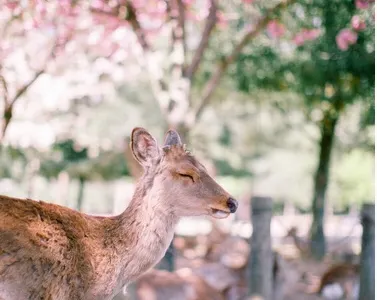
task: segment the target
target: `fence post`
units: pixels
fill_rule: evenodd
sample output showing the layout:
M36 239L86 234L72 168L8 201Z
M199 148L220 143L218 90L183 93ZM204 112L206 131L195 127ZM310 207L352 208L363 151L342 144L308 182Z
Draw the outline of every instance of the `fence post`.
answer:
M371 299L375 299L375 232L375 204L368 204L363 205L361 213L361 222L363 227L362 240L362 246L360 262L361 263L360 274L360 281L359 300Z
M175 268L175 264L174 262L175 256L174 258L175 251L173 243L173 241L172 241L167 250L164 256L161 260L157 265L156 268L162 270L166 270L170 272L173 272Z
M249 291L250 299L254 299L272 300L272 279L273 259L271 245L271 239L270 226L272 215L273 202L271 198L267 197L253 197L251 204L251 217L253 229L251 240L251 254L249 264Z

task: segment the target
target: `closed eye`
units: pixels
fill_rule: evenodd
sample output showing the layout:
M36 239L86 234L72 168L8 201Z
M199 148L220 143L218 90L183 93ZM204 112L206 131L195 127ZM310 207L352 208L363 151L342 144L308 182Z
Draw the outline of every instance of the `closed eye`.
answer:
M192 176L188 174L179 173L179 176L191 179L194 183L194 179L193 176Z

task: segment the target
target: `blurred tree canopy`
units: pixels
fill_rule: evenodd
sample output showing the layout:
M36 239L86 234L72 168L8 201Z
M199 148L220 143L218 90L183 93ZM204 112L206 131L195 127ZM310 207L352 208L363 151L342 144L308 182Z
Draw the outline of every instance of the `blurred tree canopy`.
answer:
M179 1L141 0L127 1L4 1L0 13L0 83L1 145L0 177L22 182L35 173L52 181L65 172L73 182L82 182L82 190L78 189L75 201L85 197L85 185L89 182L111 181L130 174L125 160L126 138L133 126L144 126L161 138L167 126L180 130L195 154L209 158L214 162L219 176L228 176L226 182L236 187L241 177L250 178L250 190L270 193L277 201L293 202L308 211L311 201L316 209L313 236L320 235L326 188L331 204L340 208L355 203L360 203L372 195L370 167L366 162L373 161L374 91L374 4L369 1L337 0L332 2L303 0L275 1Z
M238 88L245 93L260 88L266 89L289 90L299 94L303 101L302 106L310 120L318 125L320 132L320 136L318 140L318 156L317 169L314 176L314 184L312 206L313 215L312 234L312 254L321 259L325 253L325 244L323 230L323 221L326 191L329 179L330 160L338 121L348 106L361 101L363 109L360 111L359 124L360 131L370 124L374 124L374 72L375 68L374 59L375 54L374 45L374 24L372 6L366 2L363 7L352 1L301 1L295 4L292 15L288 14L282 18L289 19L288 23L291 31L299 31L293 39L297 47L292 51L287 51L282 40L275 47L267 46L262 47L256 51L250 47L248 51L240 55L232 74ZM281 36L275 38L284 39L284 26L280 25Z

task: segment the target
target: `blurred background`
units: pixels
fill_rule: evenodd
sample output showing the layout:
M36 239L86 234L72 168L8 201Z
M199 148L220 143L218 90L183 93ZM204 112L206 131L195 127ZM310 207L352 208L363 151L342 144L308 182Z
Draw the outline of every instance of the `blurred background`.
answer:
M372 226L374 245L374 204L375 80L375 5L373 0L133 0L98 0L20 1L0 0L0 193L9 196L44 200L96 215L113 215L122 212L128 205L141 170L129 150L129 136L134 126L146 127L161 143L168 127L177 129L193 154L204 163L219 183L240 201L240 208L234 217L219 221L202 218L186 218L179 223L166 265L141 278L128 295L140 299L242 299L256 290L252 263L253 239L252 199L263 197L273 200L266 217L266 228L270 233L272 256L265 261L272 264L270 282L271 296L261 295L266 299L342 299L350 288L353 299L371 299L370 293L359 297L360 258L362 247L363 226ZM364 222L362 210L373 215L372 225ZM127 296L121 293L117 299Z

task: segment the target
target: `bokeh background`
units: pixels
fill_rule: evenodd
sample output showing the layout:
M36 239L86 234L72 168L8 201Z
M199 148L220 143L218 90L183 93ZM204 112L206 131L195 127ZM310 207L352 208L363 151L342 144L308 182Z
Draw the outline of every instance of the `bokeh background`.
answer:
M302 274L312 273L320 277L335 260L334 253L330 253L332 239L339 240L337 253L361 254L361 229L359 213L363 203L374 202L375 56L375 3L369 0L201 0L96 0L20 1L0 0L0 194L41 199L97 215L119 214L128 206L140 169L127 148L132 127L145 127L162 143L167 128L176 128L191 151L207 166L213 176L240 201L240 209L233 218L217 222L204 218L182 220L177 229L176 267L194 268L193 260L201 257L200 249L188 251L187 238L218 233L248 241L251 235L250 205L252 196L268 196L274 200L271 232L274 250L280 253L286 264L295 263L296 273L284 276L298 279L291 282L300 294L297 299L312 299L306 289L297 287ZM226 299L239 299L228 290L237 286L233 283L213 290ZM310 251L308 260L299 247L302 241ZM182 296L173 298L173 292L162 299L195 299ZM281 295L284 299L295 299L284 294L295 290L288 287ZM298 234L287 234L292 226L298 227ZM283 245L283 240L291 241L291 248ZM245 294L242 284L237 291ZM197 241L196 245L210 242Z

